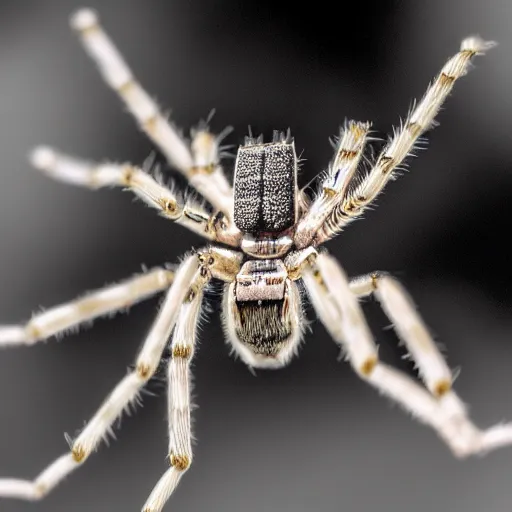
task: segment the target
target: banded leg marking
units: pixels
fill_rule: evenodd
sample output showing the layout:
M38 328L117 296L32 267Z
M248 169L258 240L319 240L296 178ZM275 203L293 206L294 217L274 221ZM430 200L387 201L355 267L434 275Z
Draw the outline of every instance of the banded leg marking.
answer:
M370 128L370 123L349 121L342 129L334 158L329 166L327 175L322 184L321 189L318 195L305 211L297 226L294 238L295 243L299 249L309 246L315 237L317 232L324 224L327 219L335 214L347 191L348 186L354 175L360 162L368 136Z
M143 512L160 512L180 481L183 475L188 469L192 461L190 403L191 392L190 385L190 363L194 353L196 338L196 333L202 297L202 293L197 293L190 302L182 306L173 336L172 347L172 357L169 363L168 374L169 443L169 461L171 466L162 476L152 491L143 508Z

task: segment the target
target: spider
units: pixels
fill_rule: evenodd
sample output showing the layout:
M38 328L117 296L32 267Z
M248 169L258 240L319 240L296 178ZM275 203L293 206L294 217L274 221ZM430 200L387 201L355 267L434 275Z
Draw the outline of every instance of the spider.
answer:
M425 131L433 126L436 114L458 78L467 72L471 59L494 46L475 36L463 40L459 52L447 61L422 98L390 138L368 172L358 172L370 134L371 123L347 121L335 143L335 154L325 173L319 177L319 189L312 199L297 186L298 159L290 132L274 132L273 141L265 143L262 137L247 136L236 156L233 190L220 165L222 135L211 134L207 121L191 132L191 144L184 140L137 81L91 10L81 9L70 20L107 83L120 96L141 127L169 161L213 208L213 213L201 203L183 199L178 192L165 186L158 176L130 164L94 164L75 159L43 146L31 153L32 164L57 180L94 189L114 185L130 190L163 215L208 239L212 244L186 255L175 271L164 266L33 316L26 325L0 326L0 346L30 345L101 315L124 308L165 290L162 306L131 371L118 384L75 440L70 440L70 450L53 462L33 480L0 479L0 496L33 500L41 499L94 452L125 408L138 400L140 392L155 373L171 336L168 370L169 416L169 468L157 483L142 509L146 512L160 511L192 463L190 412L190 363L195 350L196 331L204 293L212 279L223 282L223 326L232 349L250 368L279 368L288 364L300 345L305 325L301 291L304 287L317 315L359 376L422 422L432 427L458 458L485 452L512 443L512 424L501 424L481 431L468 418L465 407L452 389L453 375L403 287L387 273L375 272L349 280L337 260L319 247L362 214L394 176ZM425 387L411 377L379 361L378 350L363 315L358 299L375 295L417 365Z

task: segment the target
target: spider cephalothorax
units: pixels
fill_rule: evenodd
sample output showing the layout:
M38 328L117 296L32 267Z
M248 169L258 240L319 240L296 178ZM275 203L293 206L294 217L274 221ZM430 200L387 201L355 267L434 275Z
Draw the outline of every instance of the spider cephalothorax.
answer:
M142 509L146 512L160 511L192 461L189 370L195 347L196 329L205 288L213 279L224 282L223 315L226 336L234 351L251 367L279 368L288 363L298 347L304 326L299 281L304 287L317 315L360 377L425 423L433 427L457 456L480 453L512 443L512 424L497 425L487 430L479 430L470 420L462 402L452 388L453 375L403 288L392 276L376 272L349 280L336 260L318 246L337 234L375 199L411 151L420 136L433 124L434 118L457 79L466 74L471 58L493 46L477 37L465 38L458 53L449 59L405 121L397 128L367 173L356 175L368 138L370 123L349 121L342 127L333 158L324 175L315 197L309 201L297 186L297 157L291 135L276 132L271 143L249 137L237 153L233 191L221 168L219 143L225 134L211 135L206 122L193 132L190 144L179 135L134 77L91 10L80 10L72 19L72 27L79 32L86 49L98 65L105 80L120 96L141 127L169 161L213 207L213 212L191 201L186 202L150 174L130 164L91 164L60 154L49 148L37 148L32 155L32 164L58 180L95 189L104 186L120 186L132 191L166 217L210 240L211 244L185 257L175 273L165 266L33 316L25 325L0 326L0 346L32 344L105 313L120 309L166 289L165 300L130 373L124 377L71 445L71 449L55 461L34 480L0 479L0 496L39 500L89 457L128 405L138 399L139 393L155 373L171 338L168 368L169 402L169 467L159 481ZM377 349L357 299L372 294L378 299L419 369L425 388L409 376L379 361Z

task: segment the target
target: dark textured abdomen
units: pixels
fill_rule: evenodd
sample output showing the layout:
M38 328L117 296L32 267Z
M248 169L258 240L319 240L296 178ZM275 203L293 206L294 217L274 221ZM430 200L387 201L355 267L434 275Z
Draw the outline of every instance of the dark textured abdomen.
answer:
M242 232L254 234L261 232L278 233L290 228L295 222L295 202L297 165L295 151L293 143L281 142L277 143L243 146L239 147L235 168L234 191L234 222Z

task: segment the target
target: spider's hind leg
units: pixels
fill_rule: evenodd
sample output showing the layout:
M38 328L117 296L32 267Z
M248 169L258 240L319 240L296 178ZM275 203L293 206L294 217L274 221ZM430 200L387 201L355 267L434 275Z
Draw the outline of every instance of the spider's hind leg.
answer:
M472 423L461 400L448 386L437 388L430 385L439 368L449 372L439 353L431 359L420 356L418 362L424 378L432 392L424 388L407 375L379 361L377 357L377 349L363 315L355 293L365 295L374 289L376 276L372 275L353 281L351 287L343 271L335 259L324 253L319 255L314 266L306 269L304 279L310 297L318 315L331 335L344 349L350 362L359 375L381 393L392 399L419 420L435 429L456 456L463 457L474 454L479 454L512 444L512 423L496 425L486 430L481 430ZM409 300L393 282L381 299L388 300L391 293L393 305L387 304L385 309L397 325L397 329L402 336L404 331L410 331L404 339L414 356L426 347L428 353L436 348L432 341L423 337L413 340L410 332L422 333L424 328L414 323L417 319ZM400 313L412 314L412 318L399 318L395 304L401 304ZM438 361L432 366L434 360Z
M129 404L137 401L140 391L156 371L165 346L175 324L181 305L188 300L192 293L200 293L209 278L209 274L204 272L197 255L187 257L178 270L173 285L168 292L157 317L138 356L134 370L121 380L72 444L71 450L52 463L33 481L14 479L0 479L0 497L18 498L29 500L41 499L69 474L82 464L112 430L112 426Z
M452 383L452 373L440 351L426 327L407 292L397 280L389 275L379 272L369 274L352 279L350 283L350 288L355 295L359 297L365 296L373 293L391 322L419 369L420 375L431 393L439 397L450 391Z

